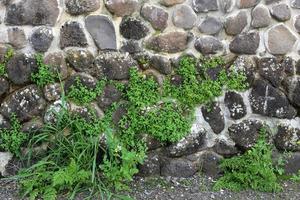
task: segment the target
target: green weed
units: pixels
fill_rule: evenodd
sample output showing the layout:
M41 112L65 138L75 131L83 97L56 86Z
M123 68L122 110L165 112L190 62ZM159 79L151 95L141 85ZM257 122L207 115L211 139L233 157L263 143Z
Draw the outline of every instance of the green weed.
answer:
M2 63L0 63L0 76L6 76L6 65L11 58L12 58L14 54L14 50L11 48L9 48L6 53L4 57L4 59Z

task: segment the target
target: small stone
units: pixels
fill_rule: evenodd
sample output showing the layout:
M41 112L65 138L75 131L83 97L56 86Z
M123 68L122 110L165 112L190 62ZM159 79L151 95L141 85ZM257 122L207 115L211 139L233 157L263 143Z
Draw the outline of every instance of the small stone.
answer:
M221 0L223 1L219 1L220 6L221 10L225 13L231 12L234 6L234 4L233 0Z
M130 15L136 11L138 11L137 10L139 6L139 0L121 0L123 1L117 0L105 0L105 5L109 11L119 17L124 17L122 16Z
M149 30L145 24L138 18L130 17L126 16L128 17L123 17L122 21L120 25L120 32L123 37L129 39L133 39L138 40L145 37L148 34Z
M211 36L203 36L205 37L198 38L195 42L195 49L203 54L215 54L222 51L223 50L223 46L222 42L218 40L218 38Z
M220 104L213 102L215 103L213 103L207 107L208 106L203 106L201 110L205 121L208 122L213 131L217 134L221 133L224 129L225 128L225 124L224 115L219 105Z
M97 68L101 70L106 77L111 80L120 80L129 79L129 71L131 67L133 67L138 66L137 62L128 54L115 52L107 52L100 54L95 60L95 64Z
M278 130L274 140L275 145L278 150L285 151L300 151L300 145L296 143L300 141L300 129L294 128L293 127L289 125L284 125L282 124L278 126Z
M85 25L87 30L90 34L94 40L97 46L100 50L115 50L117 49L117 45L115 28L113 23L109 17L104 15L90 15L85 18Z
M201 155L199 165L200 166L203 173L208 176L211 177L215 178L219 176L221 172L220 165L222 158L223 160L222 156L221 156L214 152L210 151L206 151Z
M218 34L221 30L223 26L222 21L221 23L220 19L213 17L207 17L207 18L203 20L201 24L200 24L198 28L200 32L211 35Z
M106 85L103 90L102 95L97 98L97 102L100 108L104 110L104 111L108 109L113 103L117 102L121 99L122 95L122 94L115 86L111 85Z
M267 48L270 53L276 55L280 55L285 54L291 51L293 47L297 40L297 38L295 35L286 25L282 24L278 24L273 26L267 31L267 37L266 44L265 44Z
M300 15L297 15L295 18L294 22L294 26L297 32L300 33Z
M23 85L31 82L31 74L37 72L38 68L36 61L36 60L33 55L29 54L16 54L8 61L7 65L7 69L8 79L17 85Z
M172 69L171 62L168 58L161 56L152 56L150 59L150 63L149 61L150 66L157 70L161 73L167 75L172 73Z
M14 28L9 28L7 31L9 44L10 43L14 48L19 49L20 49L26 46L27 45L27 41L25 33L23 29L16 27L12 27Z
M257 80L254 84L251 92L249 96L250 103L252 110L254 113L259 114L266 116L280 118L284 118L291 119L295 117L296 115L296 111L290 104L284 93L277 89L272 86L265 81L261 80Z
M157 30L163 30L167 27L167 23L169 15L167 11L166 11L162 8L154 5L148 4L146 4L142 7L141 14L146 20L150 22L153 28Z
M269 11L267 7L263 5L257 5L252 11L252 19L251 26L255 28L261 28L269 26L269 25L271 22L271 17L269 13Z
M226 92L224 101L230 113L230 117L235 120L243 118L247 113L247 109L245 104L241 95L235 92L231 91L227 92Z
M194 175L197 171L198 170L195 164L188 160L183 158L179 158L177 159L164 159L166 160L162 161L161 168L161 175L163 176L182 177L190 177Z
M53 84L49 84L44 87L44 96L46 100L50 102L53 101L59 100L61 97L61 92L62 94L61 87L62 87L59 83L55 83Z
M164 5L165 6L169 6L167 7L171 6L185 2L187 0L160 0L160 4Z
M238 0L238 8L242 9L243 8L249 8L253 7L258 4L261 0Z
M135 54L141 52L142 50L142 49L138 41L134 40L128 40L124 42L123 43L123 44L120 49L121 52L127 52L131 54Z
M300 0L291 0L291 6L292 8L296 8L300 9Z
M284 69L281 64L276 58L272 57L268 58L269 57L266 57L259 59L257 63L258 63L259 74L264 78L269 81L270 81L273 86L275 87L279 87L284 77Z
M212 11L216 11L220 8L218 8L218 4L217 0L193 0L192 3L193 8L197 13L204 12Z
M40 25L47 25L54 26L57 20L59 14L58 1L56 0L38 0L40 1L32 0L21 0L23 1L18 1L15 3L10 3L7 8L5 20L7 24L12 25L31 25L35 26Z
M87 14L87 13L95 11L99 9L100 7L100 0L79 0L81 1L75 0L67 0L65 3L67 9L65 10L72 15L76 15Z
M155 51L159 52L176 53L184 50L188 47L189 37L188 33L184 32L167 32L169 33L165 33L153 36L146 40L146 47Z
M189 29L193 28L194 25L196 21L197 17L197 15L196 15L191 7L186 5L180 5L176 6L173 12L172 18L173 24L177 27L185 29Z
M13 112L21 122L28 121L33 118L37 116L41 115L46 105L46 103L42 96L42 93L39 88L35 85L30 85L16 91L6 98L2 103L0 108L0 112L4 117L9 118Z
M64 56L62 52L52 52L54 53L49 53L44 59L44 63L49 66L53 73L58 74L61 80L63 80L67 78L69 74L66 62L65 61Z
M243 120L242 122L235 124L231 125L228 129L229 134L231 139L235 142L237 147L244 151L249 149L255 145L259 137L259 132L263 125L260 121L254 120Z
M33 33L30 39L30 41L34 49L35 50L39 52L46 52L49 48L54 38L53 33L51 28L47 27L41 27L37 29L36 29Z
M3 77L0 77L0 98L3 94L4 95L8 92L10 87L9 83L7 79Z
M224 140L222 138L221 140L218 139L217 138L216 143L213 147L213 149L216 153L221 155L225 157L226 158L232 157L233 156L237 154L238 152L237 148L234 145L230 144Z
M236 35L242 32L245 27L247 26L248 22L247 12L245 11L239 11L237 14L233 15L230 16L226 18L225 25L224 25L226 33L230 35Z
M231 42L229 46L230 51L237 54L256 54L256 50L258 49L260 41L260 37L258 32L249 32L247 33L241 34L235 37Z
M68 21L70 22L66 22L61 28L60 33L60 46L63 50L66 47L84 47L88 45L87 40L82 27L78 22L72 21Z
M289 20L291 17L291 10L290 10L288 5L286 4L277 4L279 5L275 5L271 8L271 12L270 10L272 17L281 22Z
M13 154L9 152L0 152L0 175L4 177L8 176L9 174L6 169L7 165L8 166L10 162L13 158Z

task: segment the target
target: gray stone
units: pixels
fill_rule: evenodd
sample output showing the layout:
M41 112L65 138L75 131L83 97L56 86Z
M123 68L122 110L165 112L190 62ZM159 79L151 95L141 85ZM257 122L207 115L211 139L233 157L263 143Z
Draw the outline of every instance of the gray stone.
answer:
M223 46L222 42L217 39L216 37L210 36L203 36L205 37L198 38L195 42L195 46L196 50L202 53L203 54L215 54L222 51L223 50Z
M176 53L184 50L188 47L189 37L188 33L184 32L180 32L174 31L176 32L170 32L157 35L153 36L146 40L146 47L148 48L156 51L159 52Z
M5 20L7 24L12 25L34 25L32 26L41 25L47 25L54 26L57 20L59 13L58 3L57 0L38 0L40 1L32 0L22 0L24 1L19 1L16 3L12 3L8 5Z
M157 30L163 30L167 27L167 23L169 15L167 11L166 12L163 8L153 5L149 4L145 4L142 8L141 10L141 14L146 20L150 22L153 28Z
M101 54L96 58L95 63L95 64L103 73L108 79L117 80L121 80L128 79L129 77L129 71L131 67L133 67L137 66L137 62L129 55L121 53L115 52L106 52Z
M161 164L161 175L163 176L182 177L190 177L194 175L197 171L198 169L195 164L188 160L183 158L179 158L177 159L165 159Z
M202 22L198 27L199 31L205 34L213 35L214 34L218 34L221 30L223 27L223 25L220 19L213 17L207 17L207 18L202 21Z
M294 59L290 57L284 57L281 64L283 69L285 70L283 71L287 74L286 75L290 76L295 74L295 65L296 63Z
M90 15L85 18L85 25L87 30L90 34L94 40L97 46L100 50L116 50L117 48L116 35L115 28L113 23L109 17L104 15Z
M221 109L219 104L215 102L208 106L203 106L201 110L205 121L208 122L212 130L217 134L221 133L224 130L225 126L225 122L224 115Z
M298 174L298 173L300 169L300 152L296 152L294 153L293 153L287 158L285 163L284 170L285 174L290 175Z
M221 9L224 13L228 13L229 12L233 9L234 5L234 1L232 0L221 0L223 1L219 1L219 4Z
M255 28L260 28L267 27L271 22L271 17L269 11L267 7L263 5L257 5L252 11L252 19L251 26Z
M8 80L5 78L0 76L0 97L8 92L10 87Z
M117 0L105 0L105 5L109 11L119 17L124 17L122 16L130 15L136 11L138 11L137 10L139 6L139 1L137 0L121 0L123 1Z
M66 47L84 47L88 45L87 40L82 27L78 22L72 21L68 21L61 27L60 34L60 46L63 50Z
M112 104L121 100L122 94L114 85L106 85L103 90L102 95L97 98L97 102L100 108L104 110L104 111L109 108Z
M37 118L35 118L29 121L22 124L21 130L23 133L32 134L37 133L43 129L44 125L43 120L39 117Z
M248 22L247 17L247 13L244 11L239 11L238 13L230 16L226 18L225 24L224 25L226 33L230 35L236 35L242 32L245 27L247 26Z
M250 104L253 112L257 114L260 114L266 116L280 118L286 118L290 119L295 117L296 115L296 111L290 104L284 93L277 89L272 86L265 81L261 80L257 80L254 84L251 92L249 96Z
M165 6L169 6L167 7L171 6L185 2L187 0L161 0L159 1L160 3L161 4Z
M65 10L69 13L73 15L79 15L84 14L95 11L100 8L100 0L79 0L81 1L75 0L67 0L65 3L67 9Z
M61 97L62 92L62 88L61 84L57 83L53 83L55 84L49 84L44 87L44 96L46 100L50 102L53 101L59 100Z
M278 126L278 130L276 136L275 134L274 142L277 149L281 151L300 151L300 145L296 143L300 141L300 129L294 128L292 126L288 125L281 124Z
M291 11L288 5L286 4L277 4L279 5L275 5L271 8L271 12L270 10L272 17L281 22L289 20L291 17Z
M283 0L265 0L265 3L268 5L274 3L276 3L281 1Z
M244 151L249 149L255 145L259 137L259 132L263 125L260 121L254 120L243 120L242 122L235 124L231 125L228 129L229 134L231 139L235 142L237 147Z
M258 32L251 32L247 33L241 34L235 37L231 42L229 46L230 51L237 54L256 54L256 50L258 49L260 41L260 37Z
M196 15L191 7L186 5L177 5L174 10L173 13L172 18L173 24L177 27L185 29L189 29L193 28L197 18L197 15Z
M219 166L223 157L214 152L210 151L206 151L201 155L199 163L201 171L205 174L210 177L216 178L216 177L220 176L221 172L220 166Z
M146 37L149 31L148 27L144 24L142 20L138 18L127 16L125 17L123 17L121 22L120 25L120 32L123 37L129 39L133 39L138 40L142 38Z
M236 60L235 60L233 65L234 65L236 69L245 73L246 77L247 77L246 82L249 86L253 86L252 85L255 79L256 69L257 68L256 64L256 60L254 60L254 58L247 55L242 55L238 56Z
M69 65L77 71L80 72L84 72L94 75L97 73L97 70L94 65L94 57L92 53L88 50L75 49L71 49L66 52L66 60Z
M224 156L222 157L228 158L238 154L238 149L232 144L227 144L229 143L225 140L221 139L217 139L215 145L213 146L213 150L218 154Z
M5 56L10 49L12 49L12 46L7 44L1 44L0 42L0 63L4 63L6 59Z
M158 71L163 74L168 75L172 73L172 69L171 62L168 58L161 56L152 56L150 59L150 63L149 61L150 67L152 67Z
M284 70L285 70L282 66L279 60L273 57L265 57L260 59L259 59L257 63L258 63L259 74L264 78L270 82L274 87L279 87L284 77Z
M14 48L19 49L20 49L26 46L27 44L27 39L24 30L22 28L14 27L13 28L9 28L7 31L9 44L10 43Z
M39 52L46 52L49 48L54 38L53 33L51 28L47 27L41 27L37 29L36 29L33 33L30 39L30 41L34 49L35 50Z
M212 11L216 11L220 8L218 8L218 4L217 0L193 0L192 4L193 8L197 13L204 12Z
M295 18L294 22L294 26L297 32L300 33L300 15L297 15Z
M33 118L37 116L41 115L46 105L46 103L42 96L42 93L39 88L35 85L30 85L16 91L9 96L3 101L1 105L0 110L1 113L4 117L9 118L12 113L16 114L17 117L21 122L28 121Z
M144 177L149 176L160 176L160 164L161 160L160 156L156 153L154 152L152 152L148 154L147 157L144 162L139 168L139 173L137 174Z
M120 49L121 52L127 52L131 54L135 54L141 52L142 50L142 49L138 41L134 40L126 40L128 41L124 41Z
M58 100L49 105L48 106L46 109L43 120L45 124L52 124L56 122L57 120L57 114L66 109L66 110L70 110L70 106L69 103L67 103L61 100Z
M67 96L70 91L73 85L75 88L78 82L82 84L85 87L89 89L95 89L97 85L97 79L96 79L90 75L85 73L78 73L74 74L67 79L64 85L64 90Z
M291 77L287 79L287 88L289 100L291 101L291 103L297 107L300 107L300 78L298 77Z
M291 0L291 6L292 8L296 8L300 9L300 0Z
M268 30L267 35L267 37L266 44L265 44L267 48L270 53L276 55L280 55L285 54L291 51L293 47L297 40L297 38L294 34L286 25L282 24L278 24L273 26Z
M258 4L261 0L238 0L238 7L241 8L249 8L253 7Z
M231 118L236 120L239 119L243 118L247 113L247 109L245 104L241 95L233 91L228 91L230 92L226 92L224 101L229 111L230 115Z
M5 118L4 117L4 116L0 114L0 129L7 129L11 128L10 122Z
M31 82L31 74L35 72L37 72L38 68L36 61L36 60L33 55L29 54L16 54L8 61L7 65L7 69L8 79L17 85L21 85L26 84Z
M49 53L44 59L44 63L49 66L52 71L59 76L61 80L63 80L67 78L69 74L66 62L65 61L64 56L62 52L52 52L54 53Z
M13 154L9 152L0 152L0 176L1 176L5 177L9 175L10 174L6 171L8 170L6 169L10 162L13 158Z

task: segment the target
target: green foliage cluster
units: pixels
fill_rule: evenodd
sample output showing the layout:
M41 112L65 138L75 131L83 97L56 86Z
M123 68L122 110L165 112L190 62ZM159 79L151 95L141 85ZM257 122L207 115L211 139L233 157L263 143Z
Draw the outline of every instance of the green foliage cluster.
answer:
M4 61L1 63L0 64L0 76L5 76L6 74L6 65L8 61L12 58L14 54L14 50L11 48L9 48L6 53L4 57Z
M16 116L17 115L12 114L11 119L11 127L7 129L0 129L0 149L11 152L12 153L18 157L22 156L21 155L21 148L24 143L28 139L28 135L22 132L21 129L21 125Z
M32 73L31 76L31 80L35 83L40 87L43 87L48 84L53 83L57 80L58 80L58 75L54 71L50 69L50 66L46 65L43 60L43 55L39 54L37 54L36 56L35 54L36 63L37 61L38 70L36 73Z
M268 192L276 192L282 190L278 179L278 175L282 175L283 171L274 166L272 160L272 146L266 142L266 129L262 128L260 131L260 137L257 143L249 150L243 155L223 160L220 166L224 173L222 177L218 179L214 186L215 190L223 189L227 189L237 191L248 189L252 189L257 191Z

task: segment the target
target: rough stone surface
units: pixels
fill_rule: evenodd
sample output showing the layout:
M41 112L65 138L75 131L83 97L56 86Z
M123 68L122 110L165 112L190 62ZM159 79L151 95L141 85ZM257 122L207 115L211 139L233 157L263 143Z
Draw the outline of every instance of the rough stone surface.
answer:
M294 128L288 125L283 125L283 124L278 126L278 130L276 136L275 134L274 142L276 146L277 149L283 151L300 151L300 145L296 143L300 141L300 129Z
M37 133L42 130L42 129L44 126L44 124L41 118L39 116L38 118L30 120L30 121L23 123L22 128L21 126L21 131L25 133Z
M101 54L96 58L95 63L96 65L103 73L108 79L119 80L128 79L129 77L129 71L131 67L137 66L137 64L135 60L129 55L116 52L108 52L106 53Z
M246 11L239 11L237 14L231 15L230 16L226 18L224 26L225 28L226 33L230 35L236 35L242 32L245 27L247 26L248 22L247 15Z
M219 9L218 6L218 4L217 0L193 0L192 4L193 6L193 8L197 13L202 12L215 11Z
M5 94L9 91L9 87L10 87L9 83L7 79L3 77L0 77L0 97Z
M296 110L290 105L288 100L284 94L279 90L275 88L269 84L265 81L261 80L257 80L254 84L250 96L249 94L249 98L252 109L253 112L259 114L271 117L283 118L287 118L290 119L296 116Z
M31 82L31 74L37 71L38 67L35 59L33 55L29 54L17 54L11 58L7 64L7 69L8 79L17 85L21 85L26 84Z
M274 3L276 3L281 1L283 0L265 0L265 3L268 5Z
M84 14L94 11L95 11L100 8L100 0L79 0L81 1L75 0L68 0L64 3L66 4L67 12L73 15L77 15Z
M157 30L163 30L167 27L167 23L169 16L168 12L162 8L154 5L149 4L145 4L142 8L141 10L141 14L146 20L150 22L153 28Z
M89 89L95 89L97 84L97 79L96 79L88 74L84 73L77 73L75 74L74 74L67 79L64 86L64 90L66 94L68 94L72 86L74 86L76 87L78 81L84 86Z
M58 1L56 0L38 0L40 1L32 0L24 0L22 1L17 1L17 3L12 3L8 5L8 8L6 13L6 17L5 19L7 24L12 25L47 25L54 26L57 20L59 13L58 5Z
M211 36L205 36L201 38L198 38L195 42L195 46L196 50L202 53L203 54L215 54L222 51L223 49L223 45L221 41L215 37Z
M258 4L261 0L240 0L236 1L238 2L238 7L241 8L249 8L253 7Z
M189 29L193 28L197 18L197 15L196 15L191 7L186 5L180 5L176 6L173 12L172 18L173 24L177 27L185 29Z
M264 125L260 122L256 120L243 120L242 122L235 124L232 125L228 128L229 134L231 138L236 144L236 146L240 148L242 150L247 150L251 148L256 142L259 136L259 131L262 127Z
M171 6L185 2L187 0L160 0L160 4L161 4L165 6Z
M49 53L44 59L44 63L50 67L50 68L54 73L59 75L61 80L63 80L67 78L69 74L66 62L64 56L62 52L52 52L54 53Z
M4 117L9 118L10 118L11 113L15 113L18 119L22 122L27 121L37 116L41 115L46 105L46 103L42 96L42 93L39 88L35 85L30 85L16 91L6 98L2 103L0 108L0 112Z
M53 101L59 100L61 97L61 93L62 93L61 89L62 89L60 84L59 83L55 83L53 84L49 84L44 87L44 96L46 100L50 102Z
M78 22L72 21L68 21L70 22L66 22L61 28L60 33L60 46L62 49L66 47L83 47L87 46L87 40L82 27Z
M219 155L214 152L210 151L207 151L202 154L200 158L200 164L199 162L200 168L204 174L208 175L207 176L216 178L216 177L220 176L221 172L221 170L219 166L221 162L222 158L223 157Z
M300 9L300 0L291 0L291 6L292 8L296 8Z
M157 70L161 73L167 75L172 73L172 69L171 62L168 58L161 56L152 56L150 59L150 66Z
M234 66L241 71L243 71L247 77L246 82L249 86L253 86L252 85L255 79L256 67L256 62L253 57L245 55L240 55L242 56L238 56L236 60L234 62Z
M298 15L295 17L294 26L295 28L298 33L300 32L300 15Z
M148 48L156 51L159 52L176 53L182 51L186 49L189 41L189 37L187 33L185 32L167 32L169 33L159 34L160 35L150 37L147 41L146 39L146 47Z
M205 121L208 122L214 133L218 134L222 132L225 126L224 116L222 111L218 103L213 103L211 106L207 107L203 106L201 110Z
M218 34L221 30L223 26L223 25L220 19L215 17L206 17L198 27L199 31L205 34L214 35L214 34Z
M11 160L13 159L13 154L9 152L0 152L0 175L4 177L8 175L6 168L10 161Z
M193 175L197 172L197 167L190 161L186 159L180 158L178 159L166 159L162 162L161 169L161 175L164 176L183 177L189 177Z
M105 5L110 12L120 17L127 16L125 15L130 15L136 11L137 11L139 5L139 1L137 0L121 0L123 1L117 0L105 0Z
M300 79L299 77L293 78L292 77L287 80L287 84L288 88L287 88L289 100L291 101L291 103L297 107L300 107Z
M277 4L279 5L274 5L271 10L271 12L270 10L272 16L277 20L282 22L285 21L289 20L291 17L291 11L288 5L286 4Z
M258 60L258 64L259 74L264 78L270 82L274 87L279 87L284 77L284 69L278 59L271 57L265 57Z
M138 41L134 40L126 40L128 41L124 41L120 49L121 52L127 52L131 54L136 54L142 51L142 49Z
M85 25L88 32L89 32L98 48L102 50L113 50L117 49L117 45L115 28L113 23L109 17L104 15L91 15L85 18Z
M217 139L215 145L213 146L213 150L218 154L224 156L222 157L228 158L233 156L237 154L238 153L238 149L232 144L228 144L228 142L222 139Z
M160 166L161 158L154 152L152 152L148 154L146 159L143 164L139 167L139 171L138 175L143 176L155 176L160 175Z
M115 86L111 85L106 85L101 95L97 98L97 102L99 106L101 109L105 110L110 107L113 103L117 102L121 99L122 95L122 94Z
M230 51L237 54L255 54L259 46L260 41L260 37L258 32L251 32L247 33L241 34L235 37L231 42L229 46Z
M279 25L275 25L268 30L267 35L266 46L268 50L271 54L278 55L286 54L287 53L291 50L295 43L297 39L297 37L293 34L289 28L288 28L283 24L277 24Z
M149 31L149 30L145 24L143 23L141 19L132 17L123 17L122 21L120 25L120 32L123 37L129 39L133 39L138 40L145 37Z
M49 48L54 38L53 33L51 28L47 27L41 27L37 29L36 29L31 36L30 41L34 49L39 52L46 52Z
M235 92L231 91L227 92L226 92L224 101L229 111L230 115L231 118L236 120L239 119L243 118L247 113L247 109L245 104L241 95Z
M289 156L285 164L284 169L285 174L291 175L293 174L297 174L299 172L300 168L300 152L296 152L292 154L290 155L292 156ZM299 6L300 8L300 4L299 2Z
M252 27L257 28L261 28L269 26L269 25L271 22L271 17L269 13L269 11L267 7L263 5L257 5L252 11L252 21L251 23Z
M24 30L22 28L14 27L13 28L9 28L7 31L8 36L8 40L11 45L17 49L20 49L26 46L27 42L27 39Z
M234 3L234 0L221 0L223 1L219 1L219 4L221 9L224 13L228 13L229 12L233 9L235 1Z

